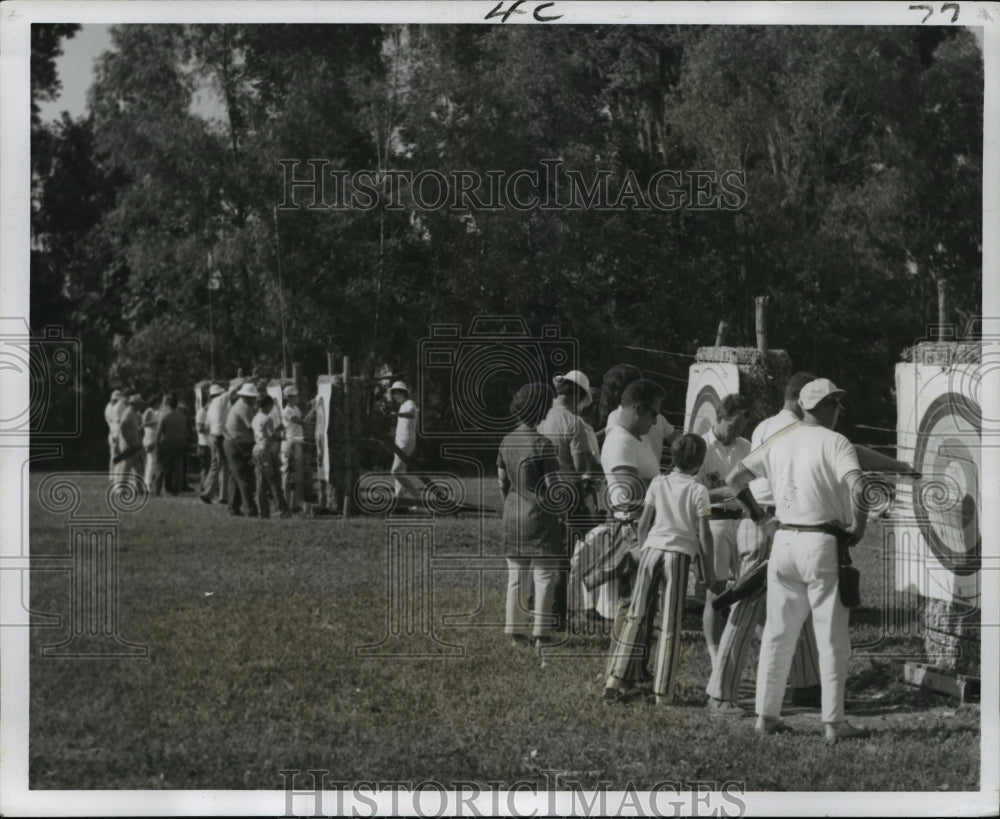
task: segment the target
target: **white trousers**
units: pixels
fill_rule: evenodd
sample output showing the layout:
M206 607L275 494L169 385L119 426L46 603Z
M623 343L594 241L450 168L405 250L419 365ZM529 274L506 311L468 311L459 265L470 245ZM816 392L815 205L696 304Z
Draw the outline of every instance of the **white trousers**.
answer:
M762 641L756 688L756 711L761 717L776 718L780 716L782 700L799 633L811 609L817 646L822 690L822 721L828 723L844 721L844 702L850 647L848 627L849 611L840 601L838 593L838 568L836 539L824 533L779 530L775 536L768 566L766 620Z
M533 637L544 637L549 635L555 623L554 607L555 593L560 564L558 558L538 557L507 557L508 583L506 603L506 633L528 636L530 630ZM534 593L534 612L529 605L529 597Z

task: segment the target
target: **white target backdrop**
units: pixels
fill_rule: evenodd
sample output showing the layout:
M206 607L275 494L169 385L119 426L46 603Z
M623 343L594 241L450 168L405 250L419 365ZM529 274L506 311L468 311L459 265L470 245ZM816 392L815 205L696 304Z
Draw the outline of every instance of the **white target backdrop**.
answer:
M721 399L728 394L739 392L739 372L736 364L709 362L692 364L690 368L685 410L685 430L702 436L709 431L716 420Z
M918 481L900 481L893 521L896 590L914 591L927 597L978 607L981 588L980 573L982 540L981 525L981 415L978 391L980 363L936 362L932 354L925 354L913 363L897 363L895 376L897 393L897 458L911 462L923 477Z
M330 482L330 474L327 441L329 433L329 421L333 382L334 376L322 375L317 379L317 394L315 408L316 430L317 472L325 482Z
M278 409L279 413L283 413L283 397L282 392L283 386L283 382L279 380L270 380L267 386L267 394L273 398Z

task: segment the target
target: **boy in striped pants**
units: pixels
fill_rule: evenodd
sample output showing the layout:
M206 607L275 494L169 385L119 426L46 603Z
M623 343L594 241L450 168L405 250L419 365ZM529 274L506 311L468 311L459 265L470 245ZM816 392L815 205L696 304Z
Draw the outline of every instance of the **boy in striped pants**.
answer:
M679 657L681 623L686 593L688 572L692 558L700 556L705 574L705 582L718 594L721 584L715 581L713 543L709 520L711 512L707 489L695 479L705 457L706 445L702 438L691 433L677 438L672 446L674 469L670 474L655 477L649 487L639 525L639 540L643 545L629 609L620 636L612 640L610 663L611 671L605 683L604 698L613 701L621 699L626 671L634 657L644 654L646 645L638 639L651 594L655 593L658 577L663 579L662 621L653 686L657 704L671 701Z

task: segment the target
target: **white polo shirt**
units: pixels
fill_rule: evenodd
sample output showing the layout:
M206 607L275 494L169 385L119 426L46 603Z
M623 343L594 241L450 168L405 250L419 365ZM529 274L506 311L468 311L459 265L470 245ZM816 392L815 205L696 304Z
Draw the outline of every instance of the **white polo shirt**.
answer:
M674 435L675 429L662 415L658 413L655 423L643 437L643 441L647 443L656 458L658 463L661 458L664 442ZM620 425L621 408L620 406L609 414L606 424L609 428L613 425Z
M676 470L667 475L660 475L653 479L646 494L645 505L654 507L654 522L643 548L686 553L693 559L699 553L700 541L699 536L700 518L711 516L710 502L707 489L692 476Z
M645 494L645 485L659 474L659 461L653 455L648 445L623 427L615 425L608 428L601 454L601 462L608 485L608 499L611 507L620 509L638 506ZM619 467L630 467L636 470L643 485L642 491L638 486L630 486L627 478L623 478L614 474L614 470Z
M761 421L754 430L751 437L751 449L756 450L775 433L801 421L792 410L783 409L775 415ZM774 506L774 498L769 480L765 477L757 477L749 485L752 494L757 503L763 507Z
M777 517L782 523L811 526L829 522L837 523L846 528L853 522L851 494L845 479L847 475L860 469L854 448L844 436L820 425L799 423L786 428L773 435L760 447L743 459L741 465L753 475L768 477L772 488Z
M707 489L714 489L724 486L726 477L751 451L751 443L743 437L737 437L728 446L717 438L712 429L702 436L706 444L706 453L704 461L697 478ZM732 501L716 503L717 508L737 510L743 509L734 498Z

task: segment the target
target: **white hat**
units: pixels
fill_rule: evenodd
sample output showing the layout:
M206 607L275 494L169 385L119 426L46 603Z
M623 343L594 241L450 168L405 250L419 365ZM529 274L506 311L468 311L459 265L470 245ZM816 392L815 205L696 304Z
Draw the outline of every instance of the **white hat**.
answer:
M218 396L226 391L221 385L213 383L210 387L209 392L210 397Z
M297 398L298 393L297 389L293 385L289 385L284 387L283 394L284 397L289 397L296 396Z
M136 393L129 396L128 401L130 403L142 403L144 400L140 394Z
M114 389L111 395L111 400L113 401L119 399L123 397L123 392L119 389Z
M400 390L409 393L409 390L405 383L401 381L395 381L390 387L390 392Z
M237 394L239 396L253 398L260 397L257 388L252 383L246 382L240 388Z
M586 395L577 408L582 409L589 405L592 400L590 396L590 382L586 375L580 371L576 370L572 370L561 376L558 376L554 379L557 385L563 381L568 381L580 387Z
M799 402L802 409L807 411L812 410L825 399L831 397L836 398L847 393L846 391L838 388L833 382L825 378L818 378L806 384L800 391Z

